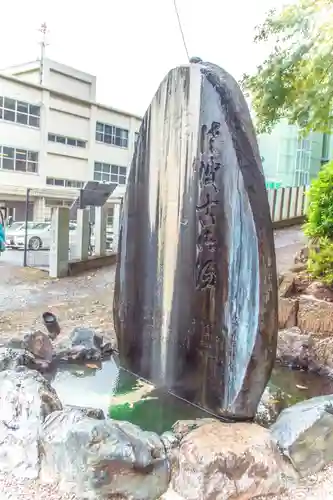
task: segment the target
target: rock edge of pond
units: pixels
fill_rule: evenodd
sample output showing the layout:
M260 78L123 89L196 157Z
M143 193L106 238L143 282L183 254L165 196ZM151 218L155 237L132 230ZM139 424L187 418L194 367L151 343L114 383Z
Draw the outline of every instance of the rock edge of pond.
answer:
M157 500L170 488L187 500L208 498L214 493L220 499L239 498L282 494L301 477L317 472L328 464L333 451L333 396L324 396L299 403L283 411L271 428L266 429L254 423L227 424L213 419L201 419L177 422L171 430L161 435L146 431L131 423L106 418L102 410L64 405L51 385L42 374L35 370L34 355L22 347L0 348L0 396L2 420L0 424L0 463L2 471L22 479L34 479L43 484L57 484L64 493L99 500L112 497L127 500Z

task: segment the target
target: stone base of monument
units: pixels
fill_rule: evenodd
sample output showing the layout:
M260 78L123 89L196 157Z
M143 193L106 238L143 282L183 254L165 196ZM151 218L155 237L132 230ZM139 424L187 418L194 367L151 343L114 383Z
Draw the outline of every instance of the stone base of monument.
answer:
M332 440L333 418L330 405L333 397L316 398L296 405L284 411L270 430L256 424L244 423L227 424L210 417L179 421L169 430L161 434L143 429L133 423L107 418L102 408L98 408L93 400L90 406L69 405L62 399L65 393L57 393L52 383L35 370L34 355L21 348L2 348L0 368L0 397L1 411L0 434L0 465L2 473L35 480L40 483L57 484L61 491L74 495L76 499L108 500L113 497L119 500L206 500L213 498L221 500L249 500L257 497L268 498L272 495L279 495L297 481L298 475L308 475L321 469L332 459L333 444ZM117 398L118 417L124 415L122 405L135 406L127 392ZM141 384L139 392L149 393L145 401L154 403L153 390ZM79 383L72 386L71 391L75 393L84 375L77 372L76 379ZM94 341L85 329L81 338ZM95 366L88 358L82 368ZM104 344L94 342L93 351ZM139 407L139 413L145 410L145 405ZM76 329L74 338L78 339L79 333Z

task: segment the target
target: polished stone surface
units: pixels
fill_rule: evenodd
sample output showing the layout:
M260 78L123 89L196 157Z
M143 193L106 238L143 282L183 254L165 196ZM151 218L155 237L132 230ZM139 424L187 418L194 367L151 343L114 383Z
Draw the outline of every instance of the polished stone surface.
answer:
M134 372L224 417L238 419L250 419L254 417L259 400L271 373L275 357L277 334L277 294L275 252L269 206L256 138L246 102L235 80L221 68L208 63L198 62L170 71L161 84L144 118L130 170L127 190L123 204L114 305L115 324L121 360Z

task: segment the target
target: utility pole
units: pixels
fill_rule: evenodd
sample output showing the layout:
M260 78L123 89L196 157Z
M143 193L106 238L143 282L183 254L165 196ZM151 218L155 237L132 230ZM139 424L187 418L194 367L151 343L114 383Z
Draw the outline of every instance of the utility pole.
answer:
M46 41L46 37L48 32L48 30L46 22L42 23L38 31L42 34L42 38L40 44L41 49L40 54L40 85L43 85L44 77L44 66L45 54L46 46L48 45Z

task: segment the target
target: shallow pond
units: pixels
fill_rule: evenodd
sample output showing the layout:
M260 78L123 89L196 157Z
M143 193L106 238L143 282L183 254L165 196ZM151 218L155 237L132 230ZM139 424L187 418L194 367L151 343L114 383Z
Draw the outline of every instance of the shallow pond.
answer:
M126 420L138 425L143 429L153 431L159 434L170 429L177 420L210 417L210 414L163 390L156 389L153 385L146 382L118 366L117 359L112 358L102 363L101 368L94 364L80 365L60 365L56 371L48 377L63 404L101 408L111 419Z
M198 418L213 416L203 410L190 404L185 401L162 390L158 389L127 371L119 367L116 358L112 358L99 366L93 364L79 365L60 365L55 372L47 376L64 404L93 407L103 409L106 415L114 419L127 420L138 425L144 429L156 432L160 434L170 429L177 420ZM278 415L281 410L300 401L321 395L333 394L333 381L316 375L298 371L292 371L286 368L276 367L265 392L266 399L273 410L273 415Z

